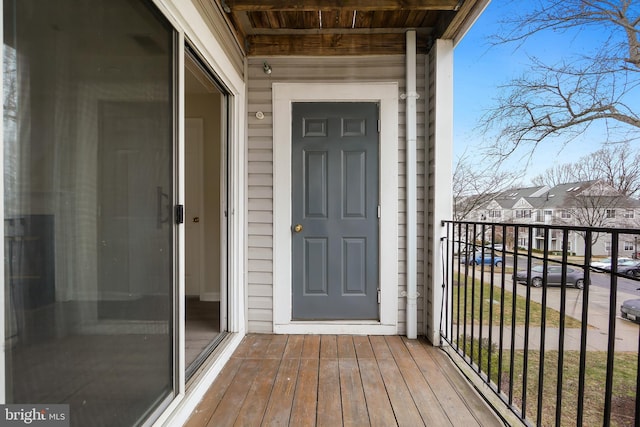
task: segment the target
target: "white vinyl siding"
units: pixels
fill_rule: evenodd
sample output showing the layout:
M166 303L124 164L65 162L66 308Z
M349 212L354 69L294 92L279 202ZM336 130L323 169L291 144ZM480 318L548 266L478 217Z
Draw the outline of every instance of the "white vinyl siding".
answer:
M249 58L247 64L248 82L248 199L248 252L247 256L248 288L247 304L248 308L248 332L269 333L273 331L273 189L273 140L272 83L295 83L398 82L400 94L405 92L405 59L403 55L389 57L291 58ZM398 200L399 208L398 311L398 334L406 333L405 314L406 301L400 294L406 290L405 241L406 232L405 197L405 138L404 101L400 101L398 126L399 148L399 183ZM422 283L423 267L424 231L423 222L418 222L418 283ZM418 132L418 182L424 184L424 133ZM424 186L419 184L418 191L418 210L424 209ZM418 129L424 129L424 106L418 112ZM419 78L417 92L424 96L424 79ZM272 72L269 76L262 71L265 60L271 66ZM418 76L424 75L424 66L418 68ZM256 118L256 112L262 112L264 119ZM418 333L423 334L422 324L418 324ZM424 64L424 57L419 57L418 64ZM420 298L418 304L420 310L424 305ZM423 314L421 309L417 317L422 320ZM418 291L423 296L423 289L419 286ZM418 212L419 218L425 216Z

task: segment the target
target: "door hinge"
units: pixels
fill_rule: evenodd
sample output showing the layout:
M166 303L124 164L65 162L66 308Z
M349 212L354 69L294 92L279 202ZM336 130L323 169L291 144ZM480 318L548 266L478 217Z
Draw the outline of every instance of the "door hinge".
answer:
M377 216L379 220L381 217L381 207L379 204L377 207Z
M377 123L377 130L379 134L381 131L381 122L378 118Z
M176 206L176 224L183 224L184 222L184 205L180 204L179 204L177 205Z
M380 304L381 304L381 291L379 288L377 291L377 303Z

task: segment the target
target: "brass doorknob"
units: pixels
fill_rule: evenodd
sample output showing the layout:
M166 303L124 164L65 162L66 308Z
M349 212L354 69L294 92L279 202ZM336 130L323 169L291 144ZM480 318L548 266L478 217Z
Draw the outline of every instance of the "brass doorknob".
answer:
M300 224L296 224L293 228L294 232L299 233L303 230L303 226Z

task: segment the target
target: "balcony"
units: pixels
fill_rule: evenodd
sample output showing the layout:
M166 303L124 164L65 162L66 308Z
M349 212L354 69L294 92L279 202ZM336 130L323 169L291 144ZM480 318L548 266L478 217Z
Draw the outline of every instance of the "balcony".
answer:
M640 401L636 398L639 385L640 324L620 317L620 306L624 300L640 298L639 279L613 264L610 269L591 267L591 262L606 255L614 259L637 253L638 229L583 228L562 226L459 222L444 222L442 266L444 297L440 331L442 347L435 347L423 340L409 340L400 336L294 335L247 335L187 422L188 427L238 425L438 425L578 425L631 426L640 423Z
M422 340L408 340L400 336L296 335L247 335L187 422L186 427L219 426L350 426L499 426L504 425L451 362L445 353Z
M447 350L458 365L498 410L510 413L528 425L638 425L640 421L640 401L636 397L640 385L639 324L621 317L622 301L640 298L638 274L613 263L610 268L592 268L590 263L604 254L615 260L624 257L637 258L638 229L585 228L558 226L460 222L444 222L445 234L443 238L444 310L440 331ZM483 265L468 265L469 253L482 253ZM493 251L494 243L502 243L500 251ZM492 262L500 257L501 263Z

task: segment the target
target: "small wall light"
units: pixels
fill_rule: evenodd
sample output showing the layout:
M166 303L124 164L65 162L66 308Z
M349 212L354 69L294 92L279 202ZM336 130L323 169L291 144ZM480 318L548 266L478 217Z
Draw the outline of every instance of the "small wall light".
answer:
M272 73L272 69L270 65L265 61L263 65L263 72L268 75L270 75Z

